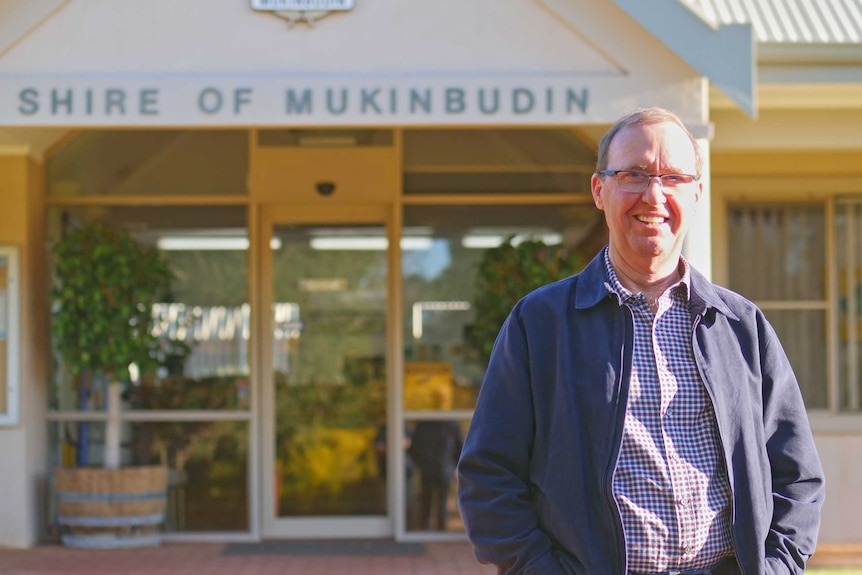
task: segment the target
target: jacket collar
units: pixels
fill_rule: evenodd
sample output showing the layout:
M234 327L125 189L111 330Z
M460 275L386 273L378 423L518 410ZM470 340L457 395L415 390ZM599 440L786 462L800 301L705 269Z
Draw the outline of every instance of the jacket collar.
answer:
M596 305L605 298L616 297L610 285L604 265L604 247L587 265L580 273L578 277L577 289L575 291L575 309L586 309Z
M690 303L692 312L698 315L705 315L708 309L713 309L734 320L739 319L736 315L729 307L719 293L715 285L704 277L704 276L690 265L691 275L691 298Z
M579 278L575 295L575 309L586 309L594 306L604 299L616 296L610 286L604 263L604 247L587 265L578 276ZM713 309L733 319L738 319L719 294L715 286L693 267L689 263L689 268L691 276L690 299L691 311L698 315L705 315L708 309Z

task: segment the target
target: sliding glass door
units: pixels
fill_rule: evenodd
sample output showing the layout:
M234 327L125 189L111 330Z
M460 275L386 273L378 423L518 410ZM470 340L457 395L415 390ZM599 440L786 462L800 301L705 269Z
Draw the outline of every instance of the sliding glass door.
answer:
M385 460L387 313L387 232L384 209L367 207L330 209L267 206L264 213L261 238L263 301L264 342L263 447L265 537L363 537L392 535L392 524L388 514Z

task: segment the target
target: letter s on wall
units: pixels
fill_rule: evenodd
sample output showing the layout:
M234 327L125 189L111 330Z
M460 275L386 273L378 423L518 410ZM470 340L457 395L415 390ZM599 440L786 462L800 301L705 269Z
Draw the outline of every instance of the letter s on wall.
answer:
M28 115L32 115L37 113L39 109L38 99L38 91L33 88L24 88L19 93L19 100L21 101L21 105L19 105L18 110L21 114Z

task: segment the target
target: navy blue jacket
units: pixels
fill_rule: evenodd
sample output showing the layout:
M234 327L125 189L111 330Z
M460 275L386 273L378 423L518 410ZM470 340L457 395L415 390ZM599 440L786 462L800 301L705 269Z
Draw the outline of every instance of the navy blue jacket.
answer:
M633 324L630 312L609 289L601 252L581 273L531 292L514 307L497 338L458 466L459 506L478 560L496 565L500 574L575 575L622 575L627 572L623 526L612 492L612 478L620 449L632 362ZM736 557L745 575L800 574L815 548L824 493L824 477L794 373L772 327L754 304L735 293L715 285L691 269L692 344L695 360L713 404L733 497L733 539Z

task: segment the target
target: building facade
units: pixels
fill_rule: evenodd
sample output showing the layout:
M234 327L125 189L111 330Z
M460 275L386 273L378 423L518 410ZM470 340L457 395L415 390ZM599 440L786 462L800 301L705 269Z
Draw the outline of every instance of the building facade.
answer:
M705 152L704 193L684 254L703 273L756 301L774 324L797 372L829 482L820 544L827 546L862 543L856 488L862 478L862 383L862 271L862 44L862 6L841 1L738 4L712 0L545 0L401 2L339 0L121 1L44 0L38 3L8 2L0 9L0 274L3 395L0 418L3 491L0 495L0 544L26 547L57 534L53 468L101 463L106 421L106 383L98 377L73 377L57 359L51 337L52 246L70 229L92 221L109 221L163 252L175 272L172 289L154 311L161 367L123 384L123 464L161 463L172 469L165 530L168 538L214 540L388 536L407 541L464 538L452 497L441 519L423 506L412 433L427 423L453 422L466 429L481 378L484 349L476 308L486 260L503 242L561 245L584 261L604 243L606 231L588 191L599 138L616 118L637 107L665 106L684 118Z

